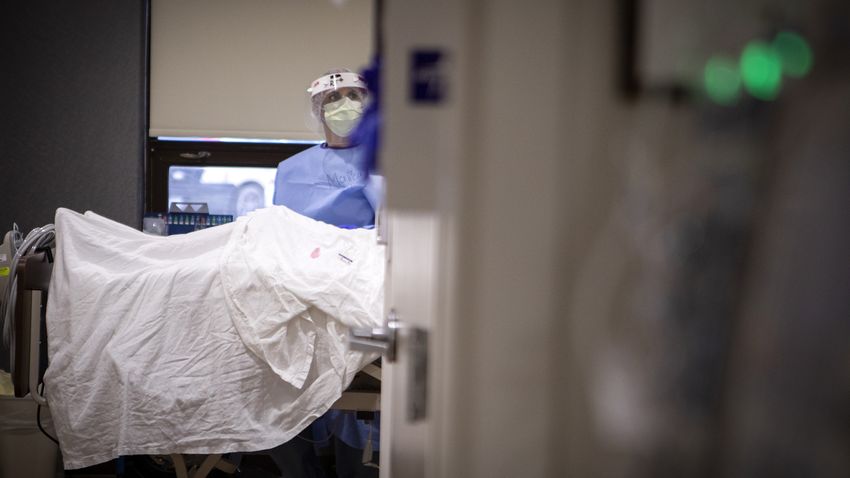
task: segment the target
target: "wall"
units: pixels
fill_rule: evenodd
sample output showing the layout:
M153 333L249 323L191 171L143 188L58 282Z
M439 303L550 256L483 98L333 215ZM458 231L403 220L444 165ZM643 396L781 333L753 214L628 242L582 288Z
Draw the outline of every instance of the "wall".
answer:
M0 80L0 189L4 193L0 211L0 230L8 231L15 220L23 231L52 222L56 208L61 206L80 211L90 210L134 227L140 225L146 107L145 81L146 75L146 2L142 0L122 1L93 0L84 2L14 2L5 7L1 31L4 46L0 59L4 72Z
M342 67L359 71L370 61L372 53L373 0L350 0L343 2L307 0L245 0L238 2L223 0L186 0L178 2L153 0L151 14L151 136L191 136L314 140L320 138L307 120L310 110L306 90L310 83L329 69Z

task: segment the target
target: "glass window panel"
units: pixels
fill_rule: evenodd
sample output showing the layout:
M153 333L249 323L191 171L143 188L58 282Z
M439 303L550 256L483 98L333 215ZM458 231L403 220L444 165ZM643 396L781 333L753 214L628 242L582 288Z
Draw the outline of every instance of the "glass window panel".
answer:
M169 170L168 183L168 203L181 202L207 202L210 214L220 214L240 216L256 209L272 205L276 168L215 166L171 166Z

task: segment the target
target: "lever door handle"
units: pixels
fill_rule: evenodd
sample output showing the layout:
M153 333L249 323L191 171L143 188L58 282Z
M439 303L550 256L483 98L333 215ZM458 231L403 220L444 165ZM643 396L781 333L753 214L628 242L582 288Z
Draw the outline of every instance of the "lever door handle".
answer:
M356 350L366 352L377 352L383 354L387 361L391 362L395 361L399 326L399 321L394 311L391 310L384 326L372 328L354 328L350 329L348 337L348 345L351 350Z

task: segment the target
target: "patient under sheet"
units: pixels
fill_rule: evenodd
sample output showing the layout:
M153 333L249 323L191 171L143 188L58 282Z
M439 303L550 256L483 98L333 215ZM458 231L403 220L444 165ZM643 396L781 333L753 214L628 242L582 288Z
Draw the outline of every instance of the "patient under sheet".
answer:
M355 373L378 356L346 350L345 337L349 327L375 327L382 324L384 249L376 243L375 230L345 230L304 217L280 205L254 212L232 223L178 236L151 236L89 212L84 215L65 209L57 210L55 221L57 241L56 259L49 291L47 314L49 365L44 378L46 395L67 469L86 467L123 455L184 453L201 454L264 450L286 442L329 409L351 381Z

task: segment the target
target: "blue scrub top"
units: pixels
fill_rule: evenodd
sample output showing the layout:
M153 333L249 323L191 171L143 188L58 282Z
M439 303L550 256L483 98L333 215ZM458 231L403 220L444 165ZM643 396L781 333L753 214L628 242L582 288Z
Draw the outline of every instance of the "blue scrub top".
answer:
M383 179L379 176L365 174L364 146L335 149L323 144L312 147L281 162L277 170L273 203L277 205L284 205L298 213L326 223L341 227L364 227L374 225L375 213L383 192Z

